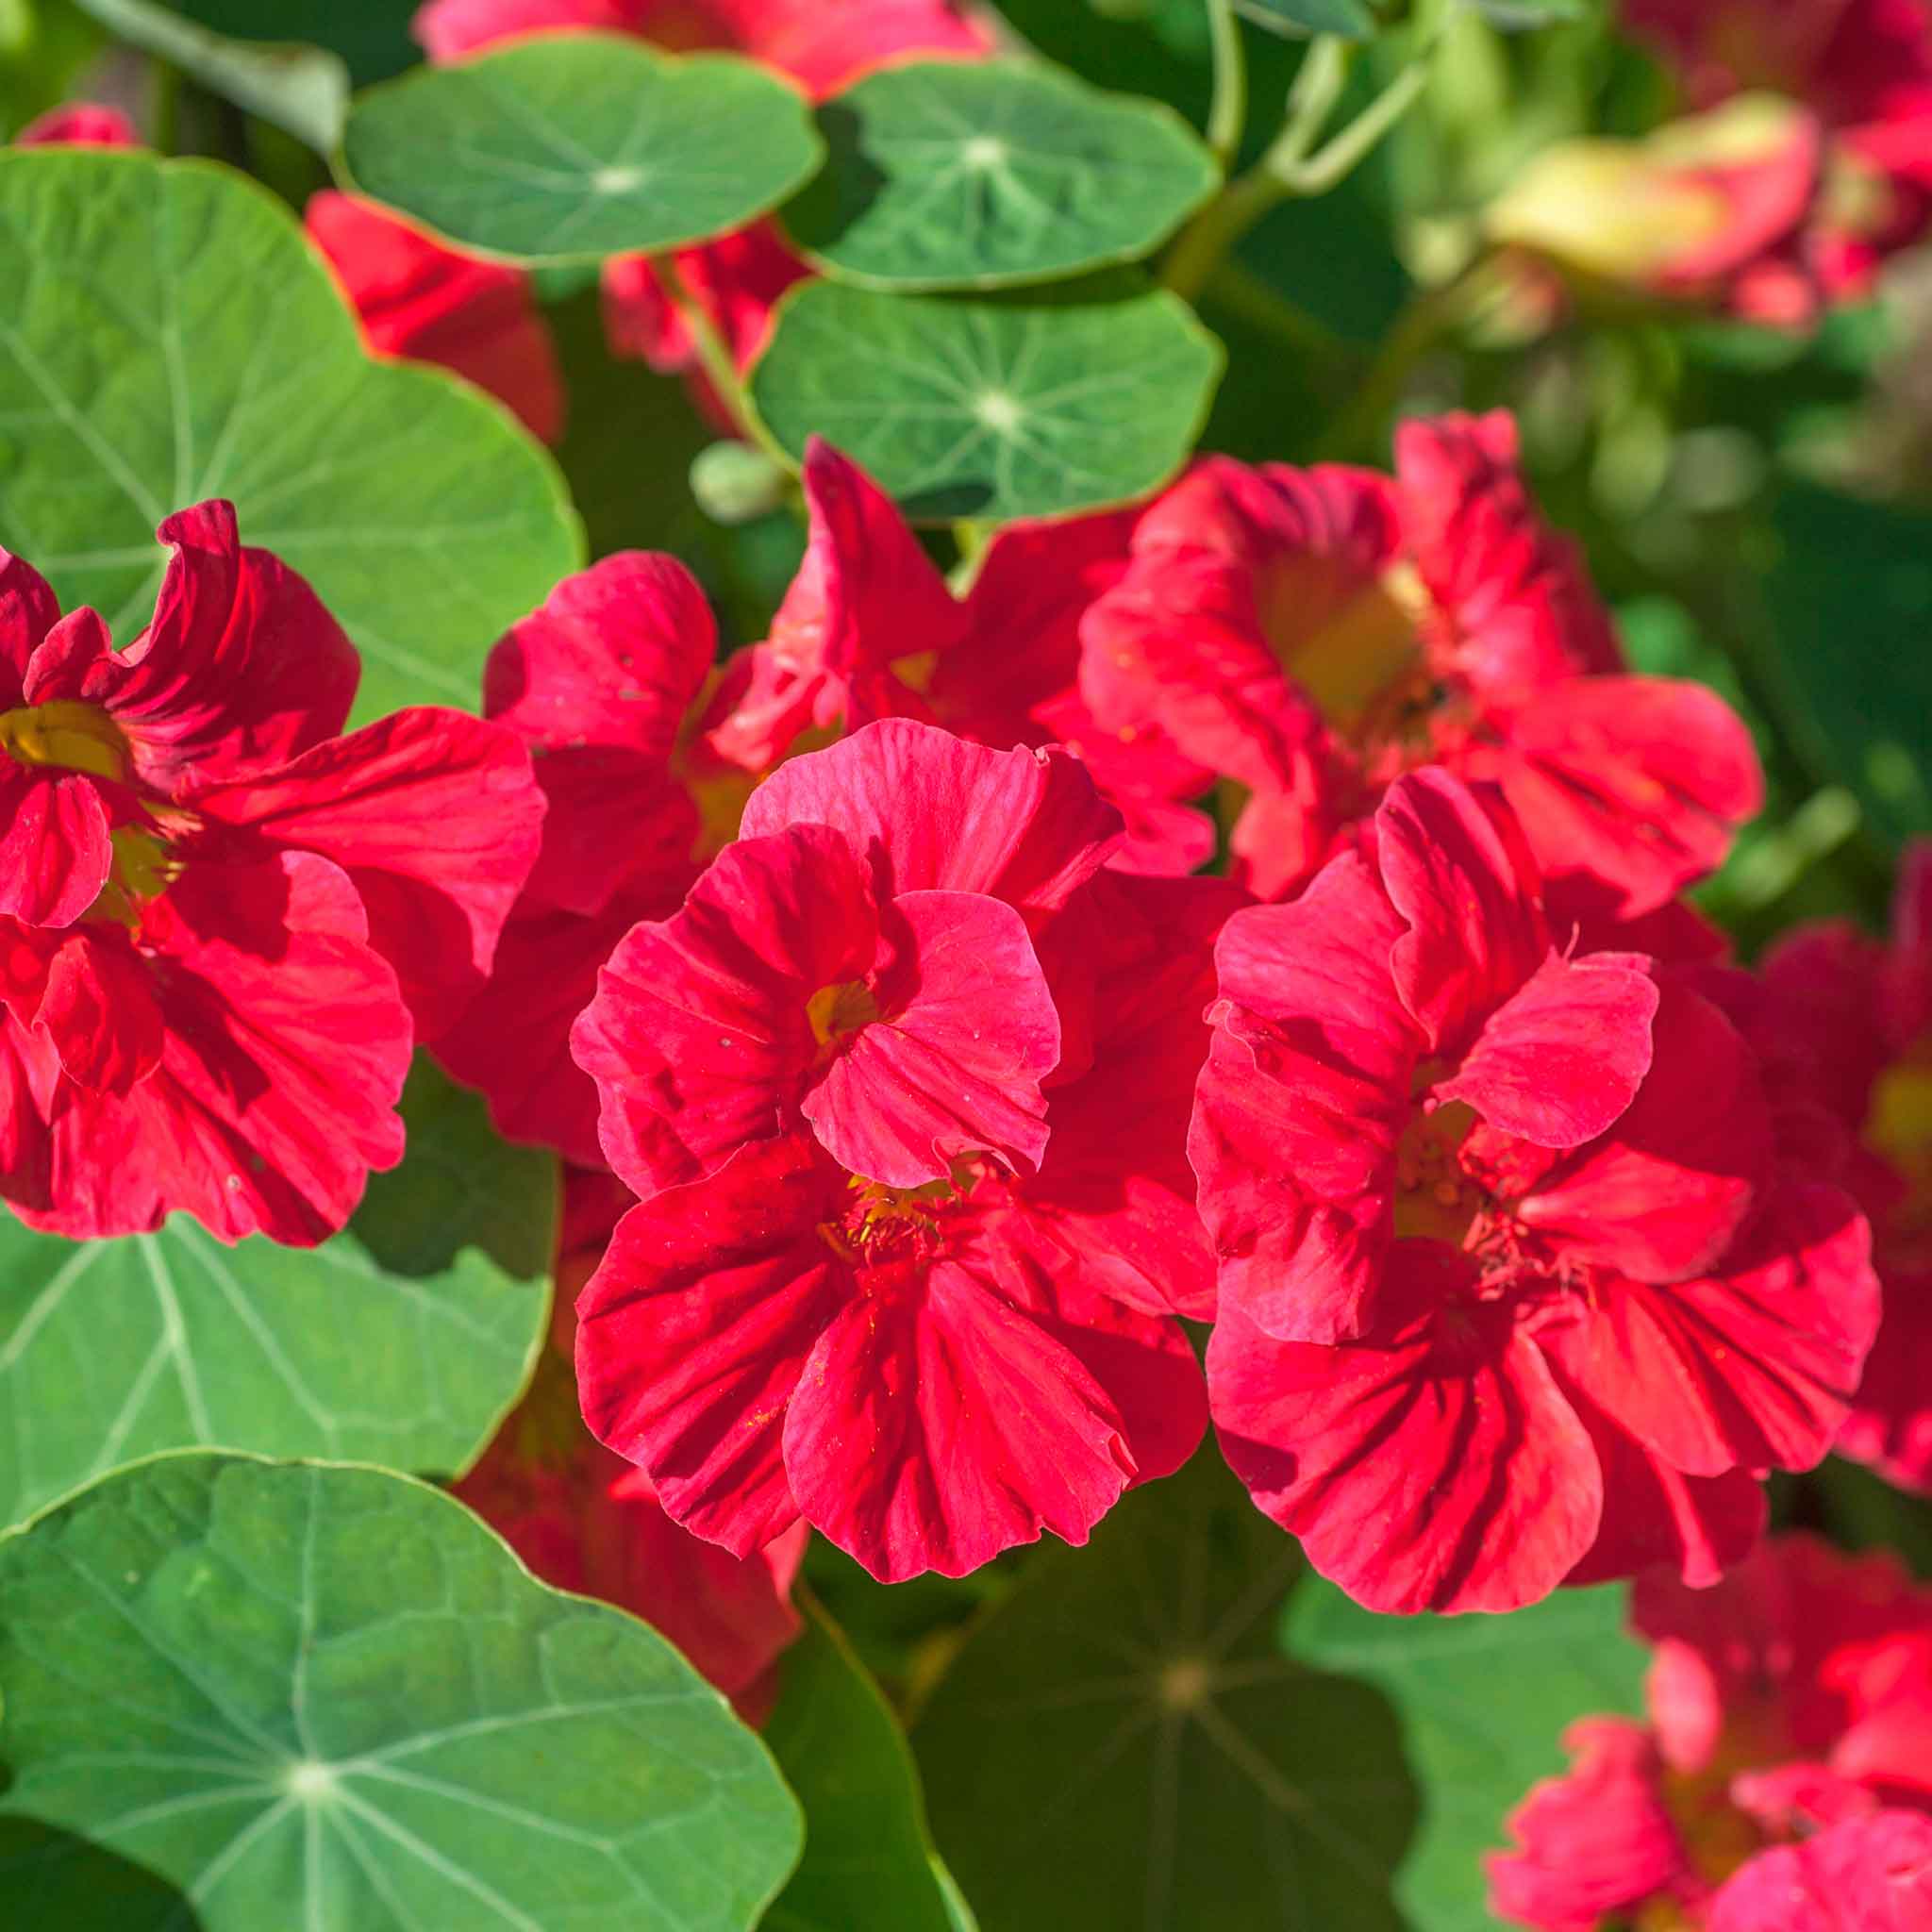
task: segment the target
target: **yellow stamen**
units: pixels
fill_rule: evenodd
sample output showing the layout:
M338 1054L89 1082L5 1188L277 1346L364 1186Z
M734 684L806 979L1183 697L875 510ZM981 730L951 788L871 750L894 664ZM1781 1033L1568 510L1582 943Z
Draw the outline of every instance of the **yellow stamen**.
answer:
M125 779L128 767L128 741L107 713L94 706L75 701L57 701L0 712L0 749L20 764L74 771L110 780Z

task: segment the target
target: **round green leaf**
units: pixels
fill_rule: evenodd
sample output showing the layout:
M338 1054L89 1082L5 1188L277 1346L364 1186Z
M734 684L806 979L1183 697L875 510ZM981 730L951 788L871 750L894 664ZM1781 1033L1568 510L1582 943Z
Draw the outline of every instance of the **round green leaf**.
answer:
M469 248L527 261L563 263L683 245L735 228L781 202L813 174L824 155L803 96L774 71L727 55L670 58L634 38L573 33L523 40L466 62L418 71L365 92L353 104L343 138L342 167L354 186Z
M855 458L916 518L1004 520L1060 514L1130 501L1162 485L1186 459L1223 365L1221 347L1178 299L1164 291L1119 292L1109 277L1105 289L1091 284L1032 298L895 297L823 281L806 282L787 295L750 387L757 410L782 448L800 458L810 436L821 435Z
M118 1913L114 1932L256 1932L300 1925L307 1932L743 1932L779 1886L799 1847L798 1813L763 1748L667 1642L627 1614L541 1586L483 1524L442 1493L385 1472L194 1455L161 1457L114 1474L0 1542L0 1812L73 1834L174 1888L176 1902ZM63 1856L72 1840L51 1834L38 1845L0 1834L1 1890L19 1924L52 1927L101 1924L90 1863Z
M0 1522L13 1523L115 1465L161 1450L200 1446L363 1460L437 1475L460 1472L483 1448L525 1385L545 1329L557 1186L554 1161L537 1150L510 1148L492 1136L482 1103L420 1061L403 1099L409 1146L402 1167L375 1177L345 1233L310 1251L256 1238L226 1248L184 1214L153 1235L79 1243L30 1232L0 1209Z
M1149 253L1219 186L1220 171L1207 148L1173 110L1157 103L1097 92L1070 75L1033 61L931 61L891 67L868 75L819 110L829 157L826 168L784 211L787 230L827 274L864 285L904 288L987 288L1046 280Z
M1401 1714L1407 1760L1422 1793L1422 1824L1396 1879L1396 1894L1424 1932L1493 1932L1498 1924L1487 1909L1481 1856L1505 1845L1504 1820L1536 1782L1566 1768L1559 1736L1574 1719L1591 1713L1640 1714L1647 1651L1626 1632L1627 1590L1622 1586L1563 1591L1507 1617L1379 1616L1365 1610L1324 1580L1310 1576L1294 1593L1282 1626L1289 1650L1302 1661L1382 1690Z
M815 1604L806 1601L804 1631L781 1659L781 1695L764 1729L764 1738L807 1815L805 1857L762 1923L762 1932L956 1932L959 1924L927 1837L918 1774L897 1721L843 1636Z
M985 1924L1003 1932L1068 1932L1069 1927L1314 1927L1391 1932L1402 1926L1388 1884L1414 1823L1413 1793L1388 1704L1373 1690L1318 1674L1283 1657L1274 1640L1277 1607L1300 1568L1297 1547L1258 1513L1209 1451L1178 1476L1137 1491L1112 1512L1085 1550L1056 1549L1032 1558L1017 1590L975 1629L919 1717L912 1735L939 1849Z
M221 166L120 152L38 149L0 154L0 280L11 292L0 320L0 541L46 574L66 604L93 604L124 642L147 622L165 559L153 532L170 511L213 496L235 500L243 541L274 550L308 580L361 648L365 666L357 717L372 718L411 701L475 705L483 658L500 633L582 561L582 537L553 463L498 406L441 371L370 359L352 314L283 204Z

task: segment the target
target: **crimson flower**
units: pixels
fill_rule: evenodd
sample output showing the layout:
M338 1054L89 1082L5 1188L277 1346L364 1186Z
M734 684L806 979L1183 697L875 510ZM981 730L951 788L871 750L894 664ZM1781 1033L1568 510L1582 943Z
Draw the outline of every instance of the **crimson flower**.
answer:
M80 1238L145 1230L182 1208L226 1240L258 1229L286 1241L314 1242L341 1225L369 1172L400 1158L403 1129L392 1111L414 1041L446 1029L485 981L499 933L536 855L541 808L525 751L508 732L454 711L415 708L342 737L359 670L355 650L303 580L269 553L239 545L232 505L215 501L170 517L158 533L172 553L149 626L123 652L90 608L61 616L49 587L19 558L0 557L0 1190L30 1224Z
M374 354L440 364L503 401L539 440L555 443L562 434L566 396L556 350L524 272L449 249L371 203L325 189L311 195L304 212L307 231L338 277Z
M1127 835L1110 863L1149 873L1190 873L1214 853L1212 822L1177 800L1205 789L1212 774L1178 753L1157 728L1112 734L1099 727L1078 691L1079 624L1089 606L1126 569L1134 514L1116 511L1055 523L1006 525L989 542L964 596L956 599L892 501L850 459L816 437L808 443L802 475L809 525L805 558L763 641L734 656L707 710L703 742L719 761L760 774L797 746L890 716L921 719L994 747L1058 744L1081 760L1126 822Z
M1698 0L1624 0L1626 26L1672 67L1691 107L1711 110L1770 96L1808 128L1817 158L1815 197L1790 256L1789 273L1812 308L1866 294L1884 258L1921 238L1932 214L1932 10L1921 0L1727 0L1714 7Z
M1186 758L1250 792L1231 840L1238 874L1264 898L1291 895L1399 774L1425 762L1499 785L1518 813L1554 892L1569 913L1624 920L1654 910L1722 860L1735 826L1757 808L1761 786L1749 734L1726 706L1704 686L1627 675L1575 545L1542 523L1517 470L1514 425L1503 414L1407 422L1397 433L1395 479L1344 466L1252 468L1225 458L1207 458L1140 517L1127 572L1085 615L1079 689L1098 724L1115 735L1158 731Z
M27 124L14 137L14 144L23 146L52 145L130 147L142 145L140 134L127 115L117 108L77 101L54 108Z
M1199 1371L1169 1307L1202 1313L1212 1304L1212 1261L1189 1205L1183 1150L1190 1082L1201 1058L1212 935L1236 896L1224 881L1094 878L1092 1046L1085 1072L1050 1091L1046 1152L1037 1172L1018 1172L982 1150L958 1157L942 1178L900 1190L845 1171L801 1127L741 1146L715 1174L654 1194L627 1212L578 1305L577 1370L586 1418L601 1441L645 1470L672 1518L743 1557L804 1517L885 1581L935 1570L961 1574L1045 1528L1076 1543L1127 1486L1173 1472L1191 1451L1206 1422Z
M1901 867L1890 941L1876 941L1844 922L1813 923L1785 935L1763 958L1761 996L1752 1015L1752 1041L1773 1072L1778 1096L1821 1141L1834 1138L1845 1180L1873 1223L1876 1264L1884 1291L1884 1320L1838 1447L1904 1487L1932 1493L1932 841L1909 848Z
M1574 1768L1537 1786L1507 1822L1518 1849L1488 1857L1491 1907L1500 1918L1546 1932L1584 1932L1625 1921L1705 1932L1910 1932L1932 1922L1932 1592L1915 1588L1890 1556L1848 1557L1804 1534L1770 1540L1721 1583L1698 1591L1653 1574L1637 1584L1632 1621L1656 1648L1648 1682L1648 1722L1593 1716L1565 1735Z
M541 853L501 938L491 979L457 1025L436 1041L437 1055L456 1077L483 1091L496 1126L508 1138L554 1146L579 1165L601 1167L595 1087L570 1057L570 1028L596 992L597 973L637 922L671 918L699 873L700 812L676 759L686 717L711 671L716 626L701 590L681 562L661 554L625 551L560 582L539 609L514 625L491 653L484 675L483 712L527 745L546 804Z
M1532 861L1507 806L1433 767L1394 783L1374 816L1373 855L1341 853L1295 903L1237 911L1216 947L1221 995L1191 1139L1202 1214L1220 1257L1220 1313L1208 1354L1210 1398L1225 1454L1265 1511L1301 1538L1311 1563L1374 1609L1509 1609L1573 1582L1667 1560L1705 1582L1751 1544L1762 1518L1753 1471L1815 1463L1840 1422L1877 1317L1866 1224L1837 1189L1775 1172L1771 1112L1739 1030L1690 977L1639 955L1557 951Z
M1062 1062L1062 1017L1036 949L1107 857L1120 825L1077 763L1060 753L991 752L925 725L892 720L782 767L752 796L739 839L721 853L669 920L641 922L615 949L571 1041L576 1060L600 1085L602 1146L612 1167L641 1194L713 1173L737 1148L787 1134L800 1117L833 1158L853 1173L898 1189L944 1180L957 1158L984 1150L1011 1166L1036 1170L1046 1143L1044 1081Z

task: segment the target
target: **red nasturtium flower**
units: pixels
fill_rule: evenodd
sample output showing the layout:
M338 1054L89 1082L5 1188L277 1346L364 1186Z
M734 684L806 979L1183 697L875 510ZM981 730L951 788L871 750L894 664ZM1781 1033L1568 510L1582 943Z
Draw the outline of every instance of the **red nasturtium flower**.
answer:
M570 1028L595 993L597 971L639 921L670 919L699 873L700 812L675 761L686 718L711 671L716 627L702 591L683 565L666 555L625 551L564 580L493 648L483 677L483 712L527 744L546 803L541 854L503 935L491 982L455 1028L437 1041L437 1053L456 1077L483 1090L498 1129L509 1138L554 1146L579 1165L601 1166L596 1090L569 1056Z
M1842 922L1820 923L1789 932L1765 955L1750 1035L1773 1074L1777 1097L1794 1109L1821 1111L1845 1144L1844 1179L1873 1223L1876 1266L1884 1288L1884 1322L1838 1447L1904 1487L1932 1492L1932 841L1908 849L1900 872L1890 941L1879 941Z
M1103 864L1121 826L1077 762L1057 752L991 752L927 725L891 720L779 768L751 798L739 839L720 854L670 920L639 924L616 948L572 1038L575 1058L600 1084L602 1145L612 1168L642 1194L714 1173L737 1149L787 1135L801 1118L833 1158L854 1174L899 1190L944 1181L958 1159L984 1153L1019 1171L1037 1171L1047 1139L1042 1084L1062 1062L1062 1014L1034 942L1079 913L1068 906Z
M170 517L158 534L173 552L148 628L120 653L93 610L61 614L50 588L20 558L0 555L0 1191L30 1224L82 1238L151 1229L179 1208L230 1241L258 1229L288 1242L314 1242L341 1226L369 1173L400 1158L403 1129L393 1111L414 1041L446 1029L485 981L499 933L536 855L541 808L525 750L508 732L450 710L415 708L342 737L359 670L354 648L305 582L268 552L240 546L232 506L215 501Z
M1517 470L1515 425L1502 413L1407 422L1397 431L1395 478L1344 466L1251 466L1209 457L1147 509L1133 531L1131 566L1083 619L1080 690L1098 724L1116 735L1157 730L1184 757L1251 792L1231 840L1238 874L1263 897L1287 896L1302 885L1397 774L1425 761L1499 785L1520 816L1563 914L1626 920L1656 909L1722 859L1732 832L1759 804L1760 781L1748 733L1724 702L1703 686L1628 675L1574 543L1543 524Z
M1847 1557L1803 1534L1770 1540L1716 1587L1695 1591L1654 1574L1636 1586L1632 1621L1656 1648L1647 1686L1648 1722L1593 1716L1566 1734L1573 1770L1536 1787L1507 1822L1518 1849L1488 1858L1491 1907L1501 1919L1546 1932L1589 1932L1625 1922L1662 1932L1920 1932L1932 1924L1932 1591L1915 1588L1890 1556Z
M54 108L29 123L14 136L14 144L24 146L45 145L125 147L141 146L141 137L132 121L119 108L78 101Z
M1731 1021L1686 975L1640 955L1559 950L1524 841L1506 804L1427 767L1396 781L1374 816L1373 851L1339 854L1296 902L1236 912L1217 945L1220 997L1191 1141L1204 1218L1220 1257L1220 1307L1208 1355L1210 1401L1226 1457L1266 1512L1299 1536L1313 1565L1376 1610L1511 1608L1573 1582L1669 1562L1707 1582L1749 1546L1762 1521L1755 1472L1818 1461L1841 1420L1878 1315L1866 1224L1843 1193L1776 1171L1772 1119L1753 1058Z
M964 596L956 599L891 500L851 460L816 437L808 443L802 475L809 525L805 558L764 639L734 656L707 711L702 742L721 762L759 774L790 752L882 718L905 717L941 724L959 735L994 747L1058 744L1080 759L1126 823L1127 836L1109 862L1128 870L1185 874L1212 857L1212 822L1177 800L1206 788L1212 774L1178 755L1158 729L1104 733L1077 691L1080 622L1090 605L1127 568L1134 513L1111 512L1049 524L1008 524L989 543Z
M1143 879L1102 871L1081 890L1089 1042L1081 1071L1048 1089L1045 1151L1036 1172L1007 1165L983 1149L958 1154L941 1177L911 1188L888 1187L839 1166L789 1107L776 1138L752 1140L707 1177L653 1194L625 1215L578 1307L577 1371L587 1421L604 1442L647 1471L668 1513L697 1533L747 1556L803 1516L885 1581L935 1570L961 1574L1045 1529L1078 1543L1127 1486L1173 1472L1192 1449L1206 1422L1199 1370L1168 1308L1201 1315L1212 1308L1212 1261L1191 1205L1183 1144L1191 1083L1203 1053L1211 937L1238 894L1219 880ZM946 823L911 789L876 800L868 857L901 894L972 860L1026 903L1021 885L1090 861L1088 849L1044 840L977 841L972 819ZM609 981L593 1018L607 1104L623 1079ZM873 727L847 761L828 753L794 765L826 808L841 803L808 767L875 773ZM641 1191L658 1182L626 1136L606 1137L621 1176Z

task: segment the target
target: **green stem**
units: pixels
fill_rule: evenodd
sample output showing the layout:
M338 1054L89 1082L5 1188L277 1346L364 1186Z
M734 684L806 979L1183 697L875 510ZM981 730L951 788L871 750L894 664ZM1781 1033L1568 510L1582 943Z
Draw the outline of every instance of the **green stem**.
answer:
M752 408L731 351L708 312L688 289L670 252L650 255L651 265L672 305L683 321L701 366L726 410L747 440L790 470L796 468L790 456L777 445Z
M1223 257L1270 208L1294 192L1293 171L1315 143L1345 81L1347 51L1342 41L1324 35L1312 41L1290 93L1282 128L1252 168L1230 181L1181 234L1171 252L1162 277L1163 284L1188 300L1196 296Z
M1213 64L1213 90L1206 132L1207 142L1224 172L1233 164L1245 127L1247 94L1244 51L1231 0L1206 0Z
M1407 112L1427 84L1430 70L1424 58L1405 68L1355 120L1321 149L1301 162L1295 172L1294 192L1307 197L1328 192L1356 167Z

